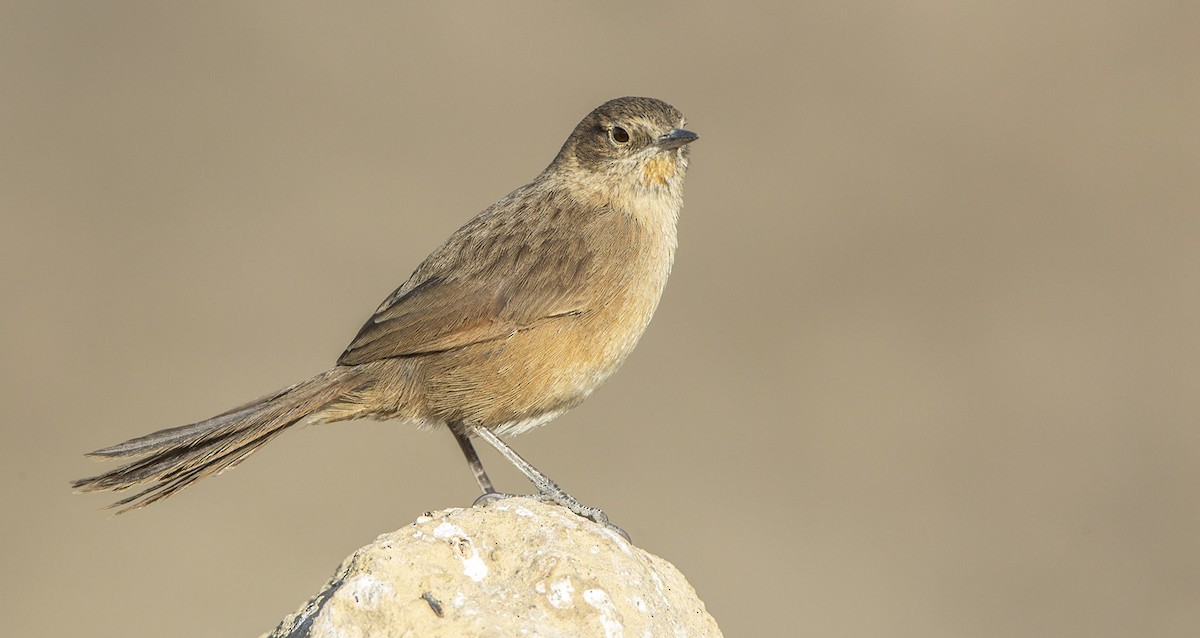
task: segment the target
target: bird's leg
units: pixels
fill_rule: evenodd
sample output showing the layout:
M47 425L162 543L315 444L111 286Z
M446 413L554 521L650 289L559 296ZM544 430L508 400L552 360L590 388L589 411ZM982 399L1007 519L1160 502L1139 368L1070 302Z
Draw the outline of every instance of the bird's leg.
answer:
M495 490L470 439L470 436L459 423L451 423L449 427L460 447L483 494L475 503L483 501L505 497Z
M568 509L580 516L601 524L615 531L629 541L630 537L625 531L609 522L605 513L600 509L586 506L565 491L547 476L523 458L491 431L479 426L470 426L468 431L491 445L524 474L537 488L543 497ZM459 440L465 451L470 449L472 454L467 456L470 463L474 451L465 433ZM476 474L483 471L480 464ZM475 463L479 463L476 456Z

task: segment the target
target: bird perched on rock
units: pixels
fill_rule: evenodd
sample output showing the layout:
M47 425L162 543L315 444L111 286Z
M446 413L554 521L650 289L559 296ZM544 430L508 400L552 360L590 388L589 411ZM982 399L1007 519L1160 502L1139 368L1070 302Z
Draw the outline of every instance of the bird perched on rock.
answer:
M574 129L551 164L536 177L478 214L429 255L406 281L379 306L331 369L284 389L197 423L159 431L90 453L101 458L141 457L103 474L73 482L79 492L144 489L114 504L125 512L172 495L200 479L232 467L297 422L324 423L362 418L397 419L424 425L448 427L459 443L485 496L498 496L472 445L473 436L490 443L527 475L542 494L584 516L607 523L602 511L580 504L523 459L498 437L519 434L553 419L582 401L620 366L641 337L660 299L672 266L689 146L699 136L683 128L684 118L673 106L653 98L625 97L606 102L587 115Z

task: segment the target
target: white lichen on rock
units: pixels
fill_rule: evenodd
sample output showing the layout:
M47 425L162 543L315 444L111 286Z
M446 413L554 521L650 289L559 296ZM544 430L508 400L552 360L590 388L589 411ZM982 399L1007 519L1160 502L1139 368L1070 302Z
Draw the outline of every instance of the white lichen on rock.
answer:
M510 498L484 508L452 509L428 513L411 526L382 536L347 559L323 590L270 634L271 638L344 638L356 636L606 636L721 636L716 624L683 576L670 563L631 545L607 528L582 519L557 506L523 498Z

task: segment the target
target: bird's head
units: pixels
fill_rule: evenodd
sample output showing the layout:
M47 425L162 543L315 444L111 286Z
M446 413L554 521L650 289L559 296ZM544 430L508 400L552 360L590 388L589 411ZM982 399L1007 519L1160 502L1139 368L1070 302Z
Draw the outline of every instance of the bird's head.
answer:
M669 196L675 198L681 197L682 181L688 165L689 144L697 139L698 135L683 128L686 119L676 108L660 100L642 97L624 97L608 101L595 109L578 124L549 168L566 174L574 186L588 192L602 191L617 197Z

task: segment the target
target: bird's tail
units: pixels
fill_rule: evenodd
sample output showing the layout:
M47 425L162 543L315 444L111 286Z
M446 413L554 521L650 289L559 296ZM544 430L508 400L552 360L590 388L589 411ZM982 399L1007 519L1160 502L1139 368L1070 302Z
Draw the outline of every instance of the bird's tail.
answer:
M103 458L121 458L137 456L141 458L97 476L73 481L76 492L121 491L138 486L150 485L134 495L115 502L109 507L120 507L119 513L143 507L174 494L202 478L232 468L290 426L318 412L354 392L361 384L349 367L337 367L310 379L200 422L159 431L92 452L88 456Z

